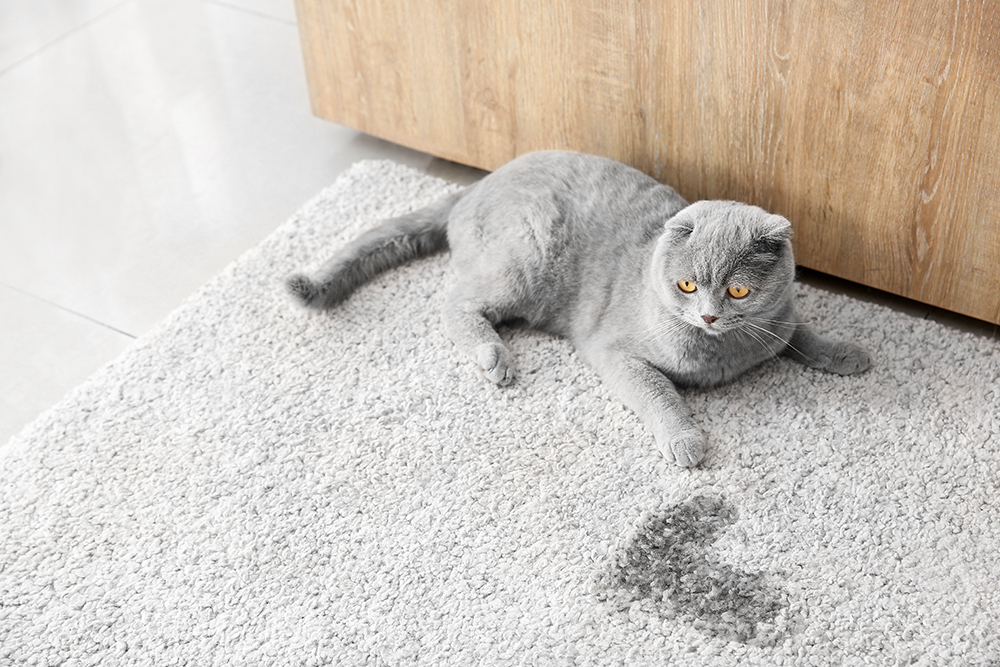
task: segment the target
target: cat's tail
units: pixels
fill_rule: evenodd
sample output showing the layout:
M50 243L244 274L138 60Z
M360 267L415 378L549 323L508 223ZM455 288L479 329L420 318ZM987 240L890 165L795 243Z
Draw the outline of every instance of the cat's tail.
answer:
M448 247L446 230L449 213L458 201L468 192L466 188L429 206L406 215L391 219L361 235L336 252L314 275L294 274L286 282L287 289L304 305L318 309L331 308L348 298L357 288L380 273L416 258L436 253Z

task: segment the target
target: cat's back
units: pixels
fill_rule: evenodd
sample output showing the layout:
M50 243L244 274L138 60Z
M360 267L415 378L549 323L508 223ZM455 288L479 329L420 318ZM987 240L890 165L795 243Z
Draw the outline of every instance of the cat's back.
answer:
M451 236L471 236L481 241L503 237L508 243L520 240L547 251L548 256L562 244L593 246L599 242L608 244L621 237L621 242L634 243L636 237L645 237L660 230L664 220L687 204L675 191L632 167L604 157L569 151L552 151L531 152L504 165L473 186L469 193L456 207L452 217L457 229L448 231Z
M500 167L482 180L477 194L484 199L505 198L551 198L563 211L600 212L616 212L629 203L637 203L653 199L659 202L674 200L682 206L687 204L676 192L640 171L620 162L605 157L570 151L547 150L525 154Z

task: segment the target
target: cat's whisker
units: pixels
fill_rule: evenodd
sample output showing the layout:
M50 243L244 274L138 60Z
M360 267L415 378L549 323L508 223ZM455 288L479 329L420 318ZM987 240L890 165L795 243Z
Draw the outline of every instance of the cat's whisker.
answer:
M771 336L772 337L783 343L783 345L790 346L787 340L778 335L772 331L751 321L748 320L745 322L746 326L751 327L755 330Z
M767 345L767 340L758 333L753 334L770 350L773 357L783 363L785 362L781 357L781 352L784 348L789 347L798 352L798 350L791 346L787 340L764 327L761 327L751 322L747 322L747 325L751 327L756 332L761 332L769 335L773 338L782 343L782 347L776 351L772 345Z
M765 340L752 330L743 328L741 328L740 332L744 333L763 347L768 354L770 358L778 359L779 361L783 363L778 354L767 344Z
M749 316L749 318L757 322L762 322L768 324L775 324L793 326L793 327L798 326L802 323L798 322L772 319L756 316Z
M750 341L746 340L749 338L753 341L753 337L741 328L736 330L736 334L747 334L745 335L736 335L733 339L739 343L744 352L752 355L754 348Z
M758 318L748 318L745 322L745 324L757 330L767 334L785 342L783 338L767 328L760 325L751 320Z
M745 332L750 341L756 342L760 346L764 347L765 351L770 355L768 358L771 358L771 352L766 346L763 341L753 334L749 332ZM752 344L750 347L753 348Z
M684 329L689 324L675 315L672 319L659 322L647 330L638 332L627 339L628 343L649 342Z
M654 329L640 333L628 339L628 344L642 344L649 343L668 336L679 331L682 327L675 326L673 327L666 327Z
M766 328L746 320L746 324L762 332L766 333L783 342L785 346L792 350L804 358L816 363L816 361L794 346L792 344Z

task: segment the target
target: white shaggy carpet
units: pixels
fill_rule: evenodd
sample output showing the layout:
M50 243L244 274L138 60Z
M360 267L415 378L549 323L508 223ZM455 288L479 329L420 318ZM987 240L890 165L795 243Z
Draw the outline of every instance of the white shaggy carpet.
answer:
M194 296L156 329L15 437L0 454L0 664L75 665L927 665L1000 665L1000 344L803 286L800 310L820 329L870 348L876 365L866 376L839 378L775 360L728 387L686 395L711 444L703 466L688 471L663 461L639 422L611 397L565 342L524 330L506 332L522 370L516 385L502 390L480 379L441 332L441 287L449 278L444 255L384 275L330 314L301 311L282 290L282 279L381 218L427 202L454 187L390 162L364 162L354 168Z

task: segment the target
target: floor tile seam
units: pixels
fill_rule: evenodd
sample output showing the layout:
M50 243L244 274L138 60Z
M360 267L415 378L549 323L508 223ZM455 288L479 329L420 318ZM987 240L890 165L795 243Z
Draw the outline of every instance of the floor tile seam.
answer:
M250 9L233 4L228 3L222 0L200 0L200 2L243 13L249 15L274 21L287 25L297 27L297 23L280 17Z
M11 291L39 302L51 307L80 318L97 325L115 332L130 339L135 340L137 336L88 315L49 300L5 282L0 282L0 286Z
M1 69L0 70L0 78L15 69L50 49L52 47L70 37L84 30L113 13L128 5L133 4L137 0L123 0L123 1L59 35L59 36L44 44L30 53Z

